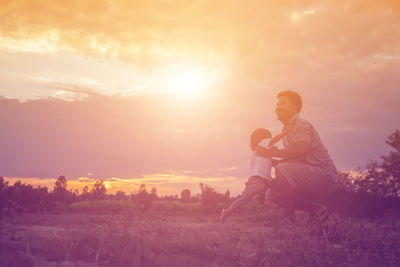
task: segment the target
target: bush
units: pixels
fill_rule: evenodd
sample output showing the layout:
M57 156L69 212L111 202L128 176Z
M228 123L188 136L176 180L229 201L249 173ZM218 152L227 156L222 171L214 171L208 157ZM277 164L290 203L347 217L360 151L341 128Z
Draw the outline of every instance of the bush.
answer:
M130 201L118 200L96 200L94 201L85 201L75 202L68 205L68 210L69 212L78 213L97 213L102 214L117 213L125 211L129 209L132 205Z

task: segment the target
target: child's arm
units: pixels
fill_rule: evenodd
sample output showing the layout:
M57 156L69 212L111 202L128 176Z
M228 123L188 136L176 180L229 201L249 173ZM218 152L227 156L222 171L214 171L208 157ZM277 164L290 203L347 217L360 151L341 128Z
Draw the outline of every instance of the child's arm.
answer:
M279 149L275 146L273 146L268 149L265 148L258 145L255 151L256 155L269 158L272 157L278 157L287 159L288 158L296 158L301 157L309 153L311 147L309 143L303 141L299 141L295 143L284 149Z

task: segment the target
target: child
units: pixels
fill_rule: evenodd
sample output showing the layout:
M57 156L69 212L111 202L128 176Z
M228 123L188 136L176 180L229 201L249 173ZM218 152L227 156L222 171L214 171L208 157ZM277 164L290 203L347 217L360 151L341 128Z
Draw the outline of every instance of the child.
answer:
M223 209L221 213L220 220L223 223L233 212L247 203L256 196L264 200L266 190L272 186L271 171L271 160L272 159L258 156L254 152L257 146L261 146L267 148L271 145L283 137L281 136L276 136L271 141L271 132L267 130L262 128L257 128L252 134L250 140L250 147L253 152L251 157L250 172L250 176L247 182L244 190L241 196L232 203L227 209Z

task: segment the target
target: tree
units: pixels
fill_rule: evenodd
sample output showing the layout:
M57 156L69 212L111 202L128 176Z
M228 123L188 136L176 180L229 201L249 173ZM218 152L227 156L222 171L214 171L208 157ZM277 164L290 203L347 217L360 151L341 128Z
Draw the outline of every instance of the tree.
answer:
M395 150L390 151L388 155L381 156L381 160L370 161L360 176L356 178L354 184L357 190L370 193L378 196L387 197L400 197L400 131L397 130L391 134L385 142Z
M84 186L86 187L83 187L82 191L82 195L89 194L89 191L88 186Z
M90 195L89 188L88 186L84 186L82 189L82 192L79 197L82 200L88 200L90 199Z
M190 200L191 195L191 191L189 189L185 189L181 191L180 201L181 200L183 202L189 202Z
M395 181L396 179L397 185L400 181L400 131L398 130L397 130L391 134L385 142L395 150L389 151L389 155L385 155L380 158L382 158L382 162L381 167L383 168L384 172L387 176L393 177Z
M157 193L157 189L154 187L153 187L150 192L150 196L152 200L154 200L158 199Z
M59 192L63 192L67 190L67 180L65 176L59 176L56 181L55 184L54 189L54 193Z
M73 193L68 191L67 188L67 184L68 186L67 180L65 176L59 176L56 181L54 187L53 192L53 196L55 201L58 201L63 203L72 202L74 197Z
M218 204L219 196L215 189L208 185L201 183L200 184L201 194L201 198L202 206L205 212L216 212L218 208Z
M152 203L152 199L150 194L146 191L145 184L142 184L139 189L138 193L132 196L132 201L135 202L136 202L137 207L142 210L145 211L150 207Z
M124 191L117 191L115 194L115 199L118 200L126 200L128 197Z
M5 181L3 177L4 176L0 176L0 192L7 187L8 187L8 181Z
M107 191L104 182L104 180L99 180L101 181L96 181L92 188L91 193L92 199L99 200L101 200L105 198L106 192Z
M1 175L0 178L0 210L1 212L2 208L7 200L8 200L8 196L7 192L8 186L8 182L4 180L4 179Z

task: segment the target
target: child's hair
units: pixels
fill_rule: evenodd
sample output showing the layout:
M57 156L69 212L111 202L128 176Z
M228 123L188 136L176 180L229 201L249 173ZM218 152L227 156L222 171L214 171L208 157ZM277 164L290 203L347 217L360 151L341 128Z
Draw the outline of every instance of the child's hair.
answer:
M264 139L268 139L272 137L272 135L270 131L266 129L262 128L257 128L259 129L254 130L252 134L251 135L250 142L250 146L252 150L255 150L259 142Z

